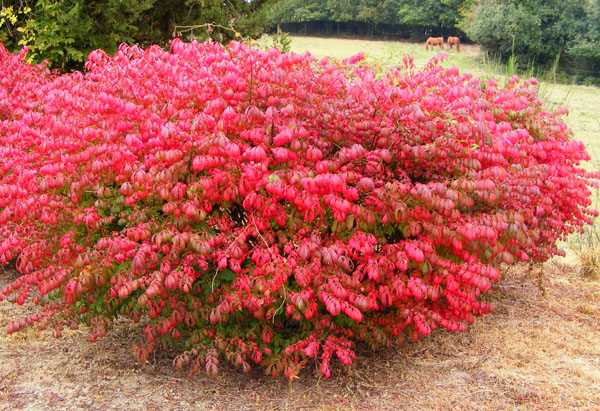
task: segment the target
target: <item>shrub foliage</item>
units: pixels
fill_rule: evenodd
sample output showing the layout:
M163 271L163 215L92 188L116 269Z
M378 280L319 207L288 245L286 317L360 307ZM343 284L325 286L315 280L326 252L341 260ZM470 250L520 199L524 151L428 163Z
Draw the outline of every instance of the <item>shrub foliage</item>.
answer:
M555 241L591 222L590 191L594 177L578 166L590 158L560 117L566 111L546 112L536 94L535 79L522 82L515 76L504 86L439 66L437 58L419 72L407 56L400 67L385 70L364 64L360 55L341 62L250 47L243 43L185 43L176 39L169 50L122 46L112 58L100 50L90 53L85 72L59 75L24 62L23 57L0 48L0 260L5 263L15 258L22 276L3 290L4 299L21 304L29 297L42 307L37 314L8 324L9 334L30 325L51 326L59 336L62 328L84 323L92 329L91 342L104 335L115 317L122 315L148 323L135 352L140 360L162 345L180 350L174 365L215 374L223 358L247 371L254 362L271 374L293 377L308 360L318 360L322 374L329 377L334 357L348 365L356 358L353 348L358 341L376 348L427 335L439 327L461 332L476 317L494 309L480 297L500 277L499 264L530 260L543 261L560 252Z

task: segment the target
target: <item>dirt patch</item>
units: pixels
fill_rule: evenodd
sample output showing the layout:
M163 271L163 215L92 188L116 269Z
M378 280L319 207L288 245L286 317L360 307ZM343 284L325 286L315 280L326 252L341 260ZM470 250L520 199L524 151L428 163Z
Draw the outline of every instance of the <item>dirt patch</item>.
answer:
M429 338L377 353L361 352L358 361L349 369L338 367L333 378L326 380L319 378L316 369L305 370L291 386L284 380L265 376L258 370L243 375L239 370L225 367L215 379L200 374L189 378L171 368L172 355L163 352L144 363L135 363L131 349L141 331L137 325L124 321L118 323L108 336L95 343L89 343L87 330L67 331L57 340L48 332L24 331L10 336L0 332L0 409L83 409L87 410L128 409L158 410L169 409L273 410L278 409L528 409L600 409L600 283L583 280L572 263L556 259L545 265L545 297L541 295L536 278L531 278L525 267L511 268L501 286L487 297L496 305L496 312L476 320L464 334L437 331ZM4 302L0 304L0 330L9 323L35 308L28 305L18 306ZM0 283L6 284L15 275L0 270Z

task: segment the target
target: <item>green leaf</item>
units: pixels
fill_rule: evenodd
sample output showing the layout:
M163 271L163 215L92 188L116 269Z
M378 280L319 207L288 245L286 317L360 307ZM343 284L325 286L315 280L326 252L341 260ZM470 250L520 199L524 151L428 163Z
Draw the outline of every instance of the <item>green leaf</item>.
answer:
M407 225L405 226L403 226L403 228L401 230L404 237L404 238L408 238L409 236L409 226Z
M350 230L353 228L355 220L355 218L353 215L349 215L346 219L346 227L349 231Z
M229 269L224 269L219 272L219 276L222 280L230 282L234 280L235 278L235 273Z

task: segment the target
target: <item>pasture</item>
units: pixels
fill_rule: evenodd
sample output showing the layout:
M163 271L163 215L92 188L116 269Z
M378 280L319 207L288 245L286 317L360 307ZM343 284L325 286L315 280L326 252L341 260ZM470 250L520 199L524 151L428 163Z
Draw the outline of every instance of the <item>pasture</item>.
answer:
M535 275L529 274L526 265L512 267L505 272L505 279L486 297L496 305L496 312L475 320L465 333L452 333L439 330L428 338L376 353L361 349L359 358L348 370L337 364L331 380L320 379L315 368L304 370L293 384L266 376L256 369L246 374L225 365L217 377L210 378L203 374L187 377L185 373L172 369L173 352L159 352L145 362L134 362L130 346L135 342L131 336L139 333L139 325L122 321L104 338L93 344L87 342L88 329L69 330L59 339L54 339L48 330L38 336L31 330L11 335L0 333L0 409L238 409L242 410L315 409L337 410L354 409L491 409L599 409L600 402L600 282L582 278L576 260L556 258L544 265L546 295L542 296ZM540 93L549 108L566 105L571 113L567 119L575 138L584 142L593 159L589 168L600 171L600 88L540 82ZM419 68L440 50L425 50L424 45L393 42L293 37L292 50L298 52L309 51L318 58L329 56L344 58L365 50L369 61L395 65L404 54L412 54ZM461 44L461 52L445 49L449 57L443 64L456 66L477 76L503 76L497 65L486 63L478 47ZM32 310L33 306L0 304L0 329L4 330L8 322ZM0 268L0 288L16 277L14 271Z

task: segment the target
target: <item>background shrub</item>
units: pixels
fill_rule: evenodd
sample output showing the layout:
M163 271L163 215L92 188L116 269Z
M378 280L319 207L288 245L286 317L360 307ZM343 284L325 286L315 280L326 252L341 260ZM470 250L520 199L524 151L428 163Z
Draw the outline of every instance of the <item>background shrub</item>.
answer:
M571 75L597 76L600 65L598 46L600 40L599 27L600 21L598 17L600 4L598 0L584 1L548 1L544 0L514 1L483 0L473 3L460 25L470 38L493 54L500 55L505 61L512 55L516 56L522 65L550 66L556 58L560 56L560 68Z
M334 356L347 365L355 359L354 344L361 341L374 348L429 334L438 327L461 332L472 319L494 309L480 297L500 277L499 264L522 260L544 261L559 252L556 241L592 222L590 191L594 176L578 166L590 158L560 117L565 111L545 112L532 79L522 82L515 76L504 86L439 66L437 57L424 70L416 71L409 56L400 67L385 70L362 63L362 54L340 62L252 48L243 43L186 43L175 39L169 53L156 46L142 48L122 46L112 58L102 51L91 52L84 73L56 75L0 48L0 263L18 257L17 266L23 276L2 291L7 300L22 304L29 297L43 308L34 316L8 324L9 334L35 323L56 330L84 323L92 328L91 342L105 334L115 316L124 315L147 324L144 338L135 350L141 360L161 345L181 350L174 365L214 374L223 359L247 371L254 362L271 374L293 378L309 359L319 360L322 374L329 377Z

